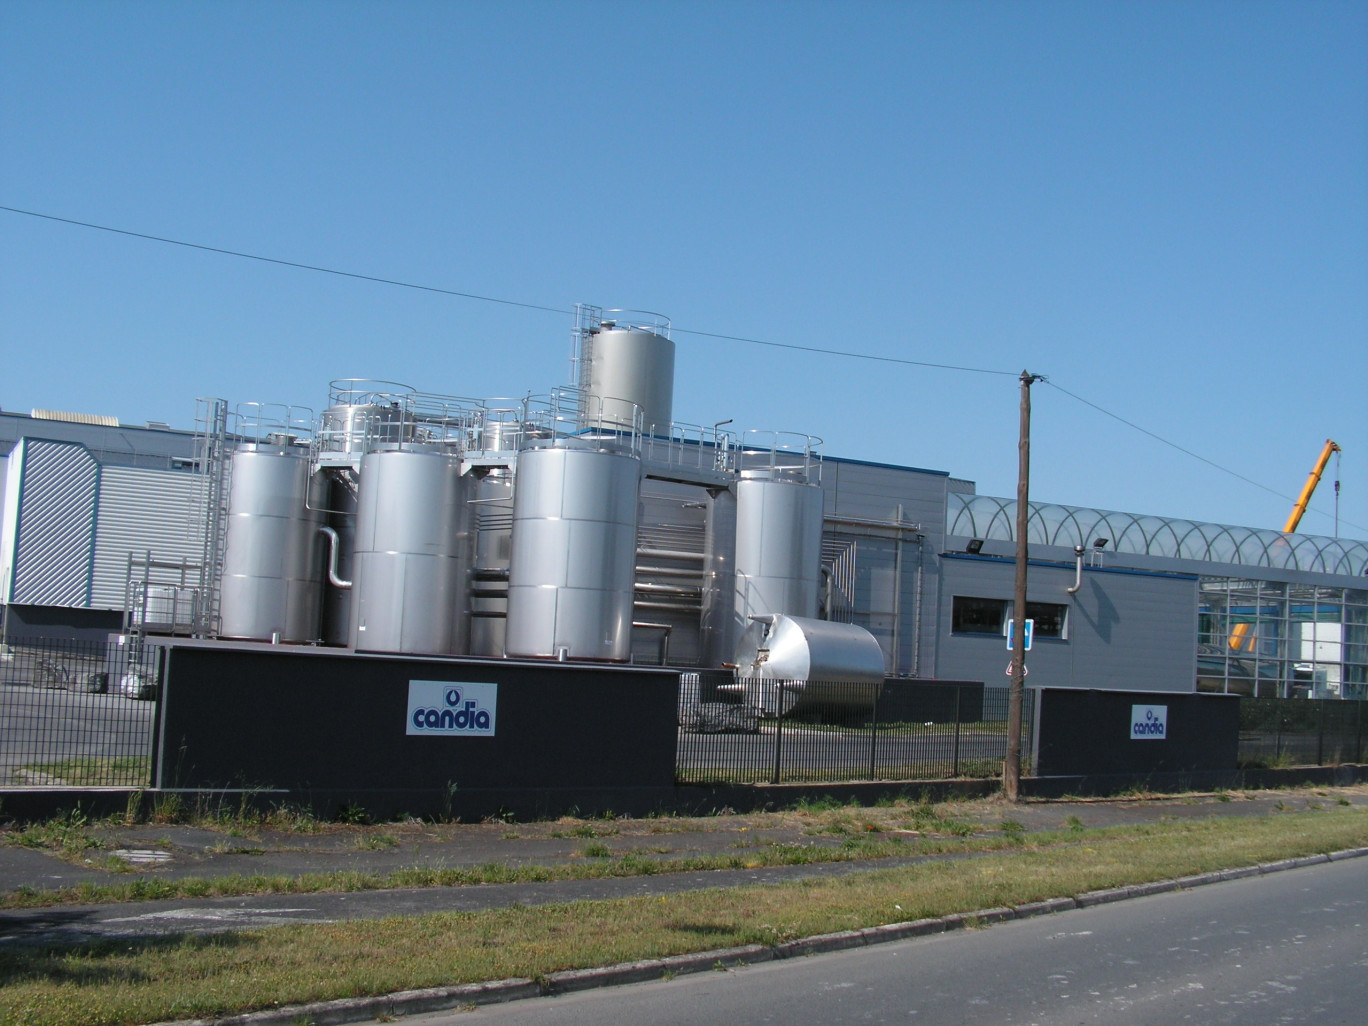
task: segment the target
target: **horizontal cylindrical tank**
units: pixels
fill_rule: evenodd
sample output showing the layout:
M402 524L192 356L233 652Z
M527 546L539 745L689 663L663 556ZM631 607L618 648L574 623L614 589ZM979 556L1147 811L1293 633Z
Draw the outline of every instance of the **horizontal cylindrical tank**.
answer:
M748 703L758 707L767 715L775 715L778 695L783 694L784 712L816 705L843 707L870 707L881 689L885 674L885 659L880 644L870 632L856 625L808 618L776 615L757 617L743 633L737 652L737 674L743 681ZM781 680L790 683L781 690L753 685L759 681Z
M815 618L819 606L821 573L821 541L823 522L823 492L821 487L800 480L743 471L736 485L735 583L735 617L739 630L745 630L752 616L774 614Z
M371 451L363 458L359 485L353 570L351 637L356 650L426 654L458 654L465 651L468 626L465 580L469 543L465 483L459 458L435 449L412 447Z
M278 446L245 445L232 454L227 523L221 587L219 632L220 637L309 643L319 639L323 562L322 540L316 528L322 523L319 498L323 484L321 476L311 473L308 456Z
M672 417L675 345L669 338L650 330L607 322L599 330L590 334L582 344L587 352L580 388L586 393L585 426L592 427L599 417L608 424L631 428L635 411L640 410L642 431L647 435L669 436Z
M510 656L626 661L630 656L640 463L635 457L562 440L556 444L524 449L518 456L514 498L505 649Z

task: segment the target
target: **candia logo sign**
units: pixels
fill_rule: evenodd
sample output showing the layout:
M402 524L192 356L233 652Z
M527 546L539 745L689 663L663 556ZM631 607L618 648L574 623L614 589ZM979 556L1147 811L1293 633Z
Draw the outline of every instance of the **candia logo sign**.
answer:
M1132 739L1166 739L1167 706L1151 706L1133 705L1132 710L1132 721L1130 735Z
M480 736L491 737L495 735L497 703L497 683L450 682L410 680L406 730L407 735L464 736Z

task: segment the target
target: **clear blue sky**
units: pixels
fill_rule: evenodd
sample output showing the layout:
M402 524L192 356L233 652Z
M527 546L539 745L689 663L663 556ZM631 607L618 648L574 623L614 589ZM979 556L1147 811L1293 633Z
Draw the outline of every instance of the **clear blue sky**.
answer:
M1342 443L1341 534L1368 538L1368 3L1360 2L551 3L79 2L7 0L0 8L0 204L122 229L568 311L557 314L289 269L0 212L0 407L82 411L191 427L197 395L322 407L331 378L384 377L434 392L482 397L543 392L566 382L574 302L667 313L677 326L676 420L806 432L824 438L827 454L946 470L997 496L1015 494L1018 374L1023 369L1286 496L1296 496L1326 437ZM1291 502L1192 459L1048 385L1034 387L1034 499L1264 527L1281 527ZM1006 373L976 374L793 351L691 334L692 330ZM1332 534L1333 493L1327 479L1302 530Z

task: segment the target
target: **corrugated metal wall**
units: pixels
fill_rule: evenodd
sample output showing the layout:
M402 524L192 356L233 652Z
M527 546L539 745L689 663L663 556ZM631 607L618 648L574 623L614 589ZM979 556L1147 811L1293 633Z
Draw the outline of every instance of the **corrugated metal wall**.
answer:
M9 457L20 460L20 479L9 602L27 605L86 606L90 591L92 544L101 468L83 446L24 438Z
M16 515L8 539L13 569L8 600L12 604L74 608L123 609L128 554L144 555L150 551L158 560L200 560L201 548L196 532L198 481L191 472L102 465L80 444L24 438L8 457L19 469Z
M157 560L199 562L203 550L197 529L199 480L190 472L107 466L102 469L89 605L96 608L123 609L128 555L142 556L150 552Z

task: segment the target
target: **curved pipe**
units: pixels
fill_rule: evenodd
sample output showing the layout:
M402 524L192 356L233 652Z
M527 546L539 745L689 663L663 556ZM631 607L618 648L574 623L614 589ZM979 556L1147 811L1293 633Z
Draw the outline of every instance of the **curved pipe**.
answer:
M1076 558L1076 576L1074 585L1066 589L1066 593L1070 595L1076 594L1081 588L1081 575L1083 564L1084 549L1082 545L1076 545L1074 549Z
M352 581L341 579L338 573L339 563L340 540L336 530L325 525L318 528L318 532L328 538L329 546L328 580L333 586L343 590L349 590L354 585Z

